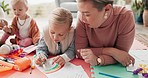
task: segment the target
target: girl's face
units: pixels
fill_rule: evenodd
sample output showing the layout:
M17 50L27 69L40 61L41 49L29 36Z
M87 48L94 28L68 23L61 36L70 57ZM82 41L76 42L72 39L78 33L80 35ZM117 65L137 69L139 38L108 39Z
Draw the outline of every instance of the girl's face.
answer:
M68 24L58 24L52 23L50 28L49 29L49 33L52 40L56 43L61 41L64 40L67 34L70 30L70 28Z
M13 11L16 16L21 19L22 17L22 19L26 17L26 13L28 9L28 7L24 4L26 3L20 2L15 3L17 4L12 5Z
M96 8L94 8L93 4L89 1L85 1L87 2L78 2L78 9L80 13L79 17L80 15L80 20L87 24L88 24L89 27L94 28L100 27L100 26L104 21L104 13L105 15L104 7L102 11L100 11Z

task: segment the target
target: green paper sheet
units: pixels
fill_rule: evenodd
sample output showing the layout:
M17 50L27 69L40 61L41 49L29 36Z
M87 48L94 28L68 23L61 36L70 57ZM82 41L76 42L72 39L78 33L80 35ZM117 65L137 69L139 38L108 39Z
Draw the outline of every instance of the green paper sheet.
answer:
M133 73L131 72L127 72L125 67L120 64L114 64L114 65L100 66L91 66L92 70L91 72L95 73L91 75L93 76L91 77L98 78L114 78L116 77L111 77L99 74L99 72L111 75L116 76L120 78L138 78L138 76L137 75L133 75Z

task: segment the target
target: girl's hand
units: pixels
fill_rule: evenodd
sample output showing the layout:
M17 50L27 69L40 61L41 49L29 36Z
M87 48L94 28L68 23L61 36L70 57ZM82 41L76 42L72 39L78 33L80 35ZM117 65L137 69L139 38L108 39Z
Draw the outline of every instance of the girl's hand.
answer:
M3 31L7 33L11 33L11 29L7 26L4 26L3 29Z
M56 63L62 66L63 65L65 64L65 60L60 56L57 56L53 58L53 63Z
M45 63L45 59L43 60L41 60L41 58L37 58L35 61L36 64L42 66L43 64L44 61Z
M47 58L43 53L41 53L37 54L37 55L34 59L34 60L36 64L41 66L46 62Z

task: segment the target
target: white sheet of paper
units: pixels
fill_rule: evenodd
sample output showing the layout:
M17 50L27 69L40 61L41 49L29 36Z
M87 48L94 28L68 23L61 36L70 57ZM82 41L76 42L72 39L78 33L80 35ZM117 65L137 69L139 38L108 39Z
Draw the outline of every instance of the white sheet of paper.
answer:
M23 48L23 51L28 54L34 51L35 49L36 51L37 46L33 45L30 45L30 46Z
M139 66L141 64L146 64L148 67L148 50L131 50L130 49L129 54L135 58L135 62L134 66L131 65L126 67L127 71L132 71L136 70Z
M38 69L42 72L49 78L89 78L85 71L84 70L81 66L77 66L69 62L67 62L61 69L53 73L47 74L46 74L42 71L44 71L44 68L42 67L37 66Z
M86 73L81 66L77 66L71 65L71 63L68 64L68 62L63 68L56 72L50 74L46 74L47 77L50 78L88 78L87 74Z
M148 50L132 50L131 49L130 54L133 55L138 59L144 61L148 61Z

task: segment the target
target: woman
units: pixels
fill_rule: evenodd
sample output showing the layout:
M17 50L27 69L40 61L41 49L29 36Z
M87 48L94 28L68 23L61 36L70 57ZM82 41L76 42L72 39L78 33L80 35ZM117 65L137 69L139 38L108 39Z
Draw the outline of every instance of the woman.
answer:
M124 7L118 6L113 7L113 0L77 0L78 8L78 9L80 13L79 18L76 29L76 35L75 46L78 52L77 51L77 56L80 58L84 59L84 61L91 64L92 65L104 65L113 64L118 62L122 64L123 66L127 66L131 64L134 64L135 61L133 57L128 54L128 52L132 44L134 39L135 29L135 24L132 11L129 10Z

